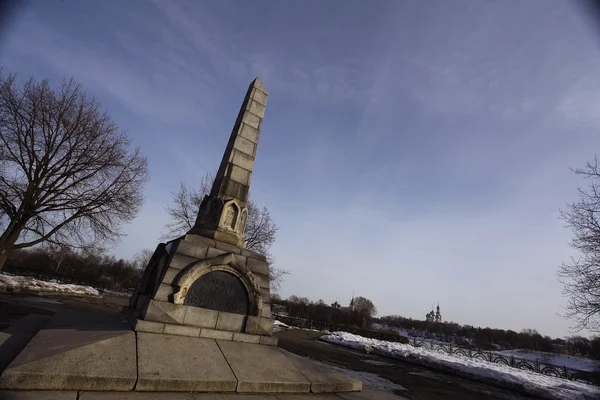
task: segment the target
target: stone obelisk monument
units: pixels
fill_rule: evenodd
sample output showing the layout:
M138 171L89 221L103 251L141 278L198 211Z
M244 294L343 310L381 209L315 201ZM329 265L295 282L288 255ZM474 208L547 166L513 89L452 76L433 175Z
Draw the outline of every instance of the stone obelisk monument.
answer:
M201 205L195 225L189 233L197 234L240 247L245 247L243 238L247 217L247 206L249 188L267 99L267 90L257 77L251 84L244 99L216 176L210 195L205 197Z
M278 342L271 336L273 325L270 308L269 266L264 256L244 248L244 233L248 211L247 206L249 187L268 94L261 81L257 77L249 86L228 142L211 191L202 201L194 227L183 237L158 246L145 272L137 293L131 298L130 306L136 311L135 331L182 335L274 345Z

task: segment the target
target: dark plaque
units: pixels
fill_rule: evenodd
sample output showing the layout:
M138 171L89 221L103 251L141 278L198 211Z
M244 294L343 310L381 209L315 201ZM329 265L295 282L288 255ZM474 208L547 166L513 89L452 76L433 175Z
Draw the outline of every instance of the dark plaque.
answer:
M247 291L241 281L235 275L222 271L214 271L203 275L192 284L185 297L184 304L187 305L246 315L248 311L249 304Z

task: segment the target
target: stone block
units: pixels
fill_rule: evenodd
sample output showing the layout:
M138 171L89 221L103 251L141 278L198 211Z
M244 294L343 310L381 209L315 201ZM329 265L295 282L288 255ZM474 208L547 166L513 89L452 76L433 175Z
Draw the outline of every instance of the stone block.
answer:
M144 333L138 335L137 347L138 351L138 379L135 391L160 391L189 392L193 391L210 392L233 392L236 388L236 379L214 339L195 338L182 336L162 335Z
M264 93L260 91L255 89L252 93L251 98L255 101L266 107L267 95Z
M256 129L260 129L260 127L261 119L257 116L253 114L249 113L244 113L244 115L242 121L243 124L246 124Z
M238 255L242 253L240 248L236 246L231 244L218 241L215 241L215 245L217 249L222 250L227 253L233 253L234 255Z
M150 300L148 296L140 294L137 299L135 303L135 311L137 312L141 312L146 306Z
M252 100L250 100L248 105L247 107L248 111L260 118L264 120L265 106L256 101Z
M232 340L233 334L233 332L222 331L218 330L210 329L201 329L200 336L200 337L207 338L222 340Z
M175 278L179 273L180 269L173 268L169 267L166 271L162 279L162 283L170 285L171 284L172 284Z
M172 324L183 324L186 311L186 307L184 306L162 301L155 300L151 300L143 316L143 320Z
M160 301L165 301L165 302L169 301L169 296L172 294L173 290L172 286L167 284L161 283L152 299Z
M233 153L233 164L245 169L245 170L252 171L254 166L254 159L248 155L245 154L241 152L234 150Z
M260 336L256 335L249 334L243 333L233 333L232 340L236 342L248 343L253 344L258 344L260 341Z
M238 266L242 266L245 267L246 265L247 258L241 255L235 254L234 253L234 257Z
M196 307L190 306L186 306L186 311L183 323L186 325L189 325L204 328L210 328L214 329L216 327L219 314L219 311Z
M266 345L277 346L278 344L278 339L277 337L267 336L261 336L260 339L259 343L262 345Z
M228 253L228 251L219 249L212 247L214 248L208 248L207 258L211 258L216 257L220 255ZM220 243L222 243L221 241Z
M238 380L237 392L253 393L308 393L310 389L310 384L285 355L276 346L267 346L229 341L216 341Z
M135 324L134 330L137 332L160 333L163 332L165 325L164 323L149 321L138 319Z
M0 399L5 400L77 400L78 391L65 391L35 390L33 391L0 391ZM119 392L121 394L123 393Z
M249 186L250 184L251 172L235 165L232 165L230 171L230 177L233 181L241 183L241 184Z
M267 303L270 304L270 290L268 289L261 289L262 300L263 304Z
M198 261L196 258L185 256L181 254L177 253L175 253L172 258L169 264L169 267L174 269L181 270L193 263Z
M233 181L227 177L223 177L223 194L239 199L243 199L247 198L249 190L249 186Z
M269 289L270 289L270 282L269 277L270 276L261 274L255 273L254 272L254 276L257 278L259 285L260 288Z
M91 390L124 391L132 390L136 380L136 366L135 335L119 313L88 312L60 312L54 315L7 368L0 377L0 388L22 390Z
M271 308L270 304L263 304L263 306L261 312L261 317L268 318L272 318Z
M333 369L328 368L322 364L318 364L295 354L282 350L282 353L285 355L310 383L311 387L311 392L316 393L347 392L359 391L362 390L362 382L361 382Z
M266 262L267 260L265 256L256 252L252 250L244 249L242 249L242 255L248 258L251 258L260 261Z
M203 245L190 241L184 240L179 243L176 250L176 254L180 254L197 259L202 259L206 258L208 246Z
M200 235L194 234L186 234L184 240L193 244L209 247L213 247L215 246L215 242L214 240Z
M268 95L268 91L267 90L260 79L256 78L252 83L253 89L258 90Z
M255 151L256 147L255 143L252 142L240 136L237 136L234 145L234 149L235 149L252 157L255 157Z
M241 332L243 329L246 317L245 315L223 312L223 311L218 312L218 316L216 324L216 329L221 330L235 332Z
M270 336L272 334L274 322L271 318L265 318L253 316L248 316L247 319L245 332L250 334Z
M248 269L255 274L269 275L269 264L265 261L261 261L257 259L248 257L246 265Z
M239 134L243 137L249 140L254 143L258 143L260 134L259 130L248 125L244 124L243 123ZM250 159L250 162L254 163L254 159ZM251 170L253 169L251 168L246 168ZM235 161L235 155L234 157L234 163Z
M128 393L120 392L84 392L79 395L79 400L196 400L192 393L156 392L126 392Z
M192 326L165 324L163 333L166 334L195 337L199 337L200 335L201 328Z

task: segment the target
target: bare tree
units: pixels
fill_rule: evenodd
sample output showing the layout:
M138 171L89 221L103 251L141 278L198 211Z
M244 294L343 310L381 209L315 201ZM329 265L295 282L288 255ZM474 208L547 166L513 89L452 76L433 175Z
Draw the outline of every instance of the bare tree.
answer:
M578 175L589 181L589 186L585 188L578 187L579 201L569 204L566 211L561 211L561 218L566 222L566 226L572 229L574 237L569 244L581 253L578 258L574 258L568 263L562 263L557 274L560 281L564 284L563 293L568 299L565 316L574 320L577 324L575 328L579 330L586 328L592 331L600 332L600 187L600 163L596 155L593 162L588 162L585 168L572 170Z
M130 139L100 107L99 103L72 80L66 80L56 89L51 88L47 80L37 81L32 78L18 85L15 75L4 76L0 74L0 232L0 270L11 250L33 246L44 242L79 247L113 241L122 236L121 223L133 220L143 204L143 187L148 178L147 161L137 148L130 152Z
M171 222L165 225L165 230L161 235L161 240L170 240L182 236L194 226L199 208L204 196L209 194L215 178L215 173L207 173L202 179L198 190L190 189L185 182L181 182L179 191L172 194L173 204L165 209L171 218ZM270 265L270 275L271 289L278 292L285 277L290 271L272 266L275 260L269 252L270 248L275 241L278 228L272 220L269 210L264 206L261 210L250 198L247 203L248 211L247 223L244 238L247 249L252 250L267 257Z
M140 269L144 269L148 264L153 255L153 251L149 249L142 249L142 250L138 252L133 255L133 261L132 263L135 268Z

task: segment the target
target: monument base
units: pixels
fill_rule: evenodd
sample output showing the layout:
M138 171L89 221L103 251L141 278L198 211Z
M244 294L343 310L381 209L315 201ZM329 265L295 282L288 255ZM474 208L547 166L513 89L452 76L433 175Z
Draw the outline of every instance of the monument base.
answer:
M286 352L274 346L171 334L132 332L125 317L118 313L65 312L56 314L33 338L0 376L0 389L21 390L74 390L155 392L310 393L361 391L362 383L340 373Z

